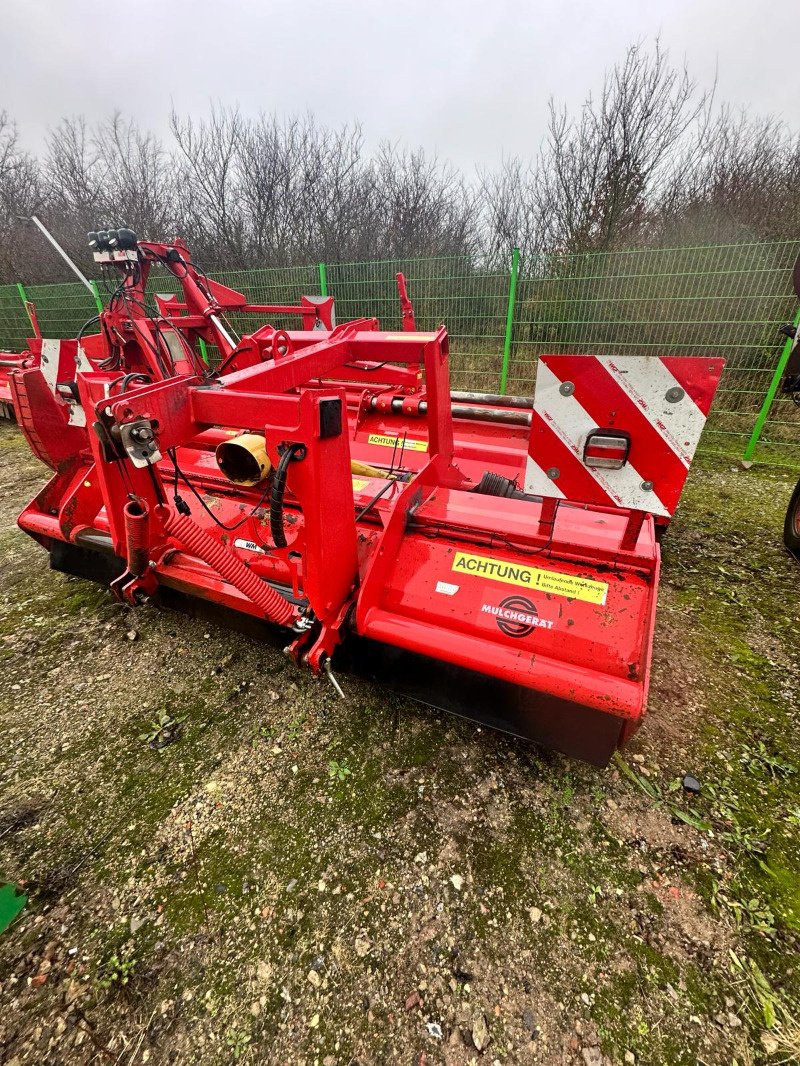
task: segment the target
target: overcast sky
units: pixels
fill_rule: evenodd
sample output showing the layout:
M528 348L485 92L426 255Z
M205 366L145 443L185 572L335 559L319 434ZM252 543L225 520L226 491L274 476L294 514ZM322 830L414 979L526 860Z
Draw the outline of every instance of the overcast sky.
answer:
M800 119L799 0L633 0L415 0L282 3L251 0L0 0L3 49L0 67L0 106L17 118L26 146L36 148L62 115L83 113L92 120L119 108L163 133L172 101L179 111L204 114L211 99L242 106L243 111L312 112L327 125L359 119L370 146L385 138L428 149L468 170L477 164L492 166L505 154L533 155L543 132L550 95L574 107L601 84L604 70L621 57L629 43L659 35L675 60L685 60L700 84L710 85L718 68L718 98L755 111L779 113L796 125Z

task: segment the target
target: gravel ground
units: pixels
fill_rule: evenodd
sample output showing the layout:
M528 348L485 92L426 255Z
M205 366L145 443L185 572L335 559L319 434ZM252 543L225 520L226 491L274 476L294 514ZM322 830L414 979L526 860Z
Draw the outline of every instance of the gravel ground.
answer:
M15 529L15 515L46 477L13 426L0 428L0 877L25 887L29 903L0 939L0 1059L5 1063L357 1063L720 1064L795 1061L798 1050L800 889L798 570L779 545L782 513L795 479L786 470L736 469L729 460L705 459L695 467L678 517L666 540L650 714L636 740L610 769L600 771L421 708L353 678L341 677L347 701L288 664L277 643L259 643L207 623L150 607L129 611L101 588L49 571L44 551ZM703 785L693 798L679 784L688 771Z

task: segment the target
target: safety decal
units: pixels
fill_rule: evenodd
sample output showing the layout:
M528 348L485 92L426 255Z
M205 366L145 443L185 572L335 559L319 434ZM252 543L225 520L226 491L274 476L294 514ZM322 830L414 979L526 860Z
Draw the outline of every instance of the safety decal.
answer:
M241 539L236 539L234 542L235 547L260 554L266 554L265 550L255 542L251 540Z
M459 591L460 585L442 581L438 581L434 590L438 593L450 596L454 595Z
M429 444L425 441L400 437L375 434L368 435L368 444L393 448L420 451L427 451Z
M495 616L498 627L505 635L517 638L521 638L529 635L537 628L551 629L554 625L551 620L540 618L536 606L528 599L517 594L504 599L497 605L484 603L481 607L481 612Z
M606 583L559 572L541 569L498 559L456 551L451 567L452 571L485 577L492 580L601 605L605 603L608 587Z
M644 511L666 519L673 515L722 373L723 359L685 356L545 355L539 360L524 483L525 493ZM629 453L620 466L608 465L587 451L587 445L596 434L624 432L630 442Z

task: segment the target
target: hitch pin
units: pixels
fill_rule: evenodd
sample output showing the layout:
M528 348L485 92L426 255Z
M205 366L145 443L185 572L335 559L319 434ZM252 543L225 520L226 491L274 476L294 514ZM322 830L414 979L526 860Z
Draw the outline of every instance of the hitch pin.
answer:
M346 700L345 695L332 671L331 662L331 658L326 658L324 664L324 669L330 681L340 698Z

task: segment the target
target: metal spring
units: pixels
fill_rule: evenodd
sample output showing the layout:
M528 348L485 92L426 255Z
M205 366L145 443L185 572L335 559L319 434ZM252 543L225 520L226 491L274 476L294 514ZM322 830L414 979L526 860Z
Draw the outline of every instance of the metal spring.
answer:
M262 610L267 619L277 624L287 626L291 624L295 613L294 607L279 593L250 570L235 554L200 527L190 517L169 511L164 521L165 531L178 540L193 554L201 559Z

